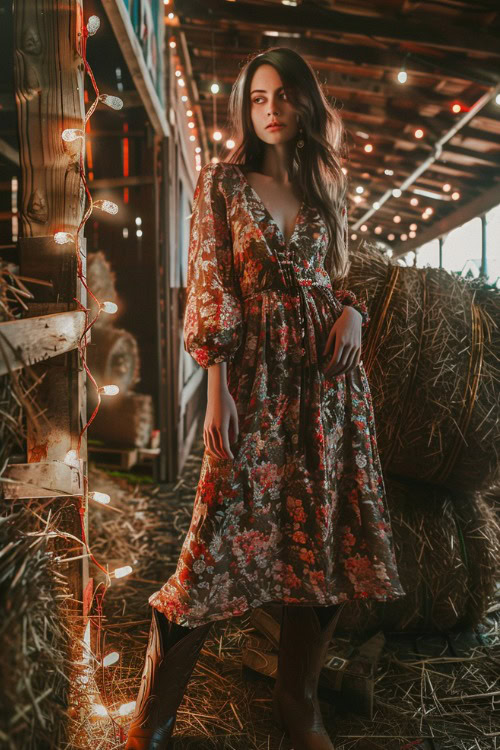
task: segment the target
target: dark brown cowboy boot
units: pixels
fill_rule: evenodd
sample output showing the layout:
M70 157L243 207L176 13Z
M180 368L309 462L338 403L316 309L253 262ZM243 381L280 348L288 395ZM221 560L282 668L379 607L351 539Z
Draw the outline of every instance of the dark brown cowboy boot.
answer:
M320 673L325 661L328 648L344 603L328 607L283 605L278 660L278 671L273 696L273 716L278 726L288 734L295 750L335 750L324 726L317 692Z
M160 612L153 608L149 639L141 681L135 708L126 743L125 750L167 750L175 726L177 710L183 698L186 687L212 623L192 628L178 625L169 620Z

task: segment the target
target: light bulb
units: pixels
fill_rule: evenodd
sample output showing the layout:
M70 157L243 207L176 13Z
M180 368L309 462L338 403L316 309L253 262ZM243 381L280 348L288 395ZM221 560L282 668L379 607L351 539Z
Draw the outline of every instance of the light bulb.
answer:
M93 704L92 707L94 714L98 716L107 716L108 714L107 709L101 704Z
M213 94L217 94L219 91L219 86L217 83L213 83L211 86L211 91Z
M362 194L364 192L364 188L362 186L358 186L356 187L356 191L358 194Z
M401 190L398 188L396 188L392 190L392 195L395 197L400 197L401 195Z
M401 217L399 215L395 215L393 218L393 221L396 223L400 223L401 221Z
M116 304L114 302L110 301L106 301L102 303L101 304L101 310L106 313L111 314L113 314L117 312L118 308Z
M99 100L111 108L116 110L120 110L123 106L123 100L118 97L106 94L99 95Z
M366 224L362 224L364 225L361 225L360 229L362 232L366 232L368 228Z
M100 21L99 16L93 15L89 17L87 24L87 29L89 36L94 35L98 30L100 26Z
M54 234L54 241L58 244L66 244L74 241L74 236L70 233L61 231Z
M123 704L119 707L118 714L122 716L130 714L135 708L136 704L136 700L131 702Z
M115 395L119 393L119 387L116 385L105 385L107 386L103 386L99 387L99 392L105 395Z
M66 452L64 459L64 463L70 466L77 468L79 467L79 461L77 452L74 448Z
M120 578L125 576L131 573L132 571L132 567L130 566L126 566L115 569L114 574L116 578Z
M118 205L111 201L104 199L100 199L92 202L94 206L110 214L116 214L118 211Z
M99 492L90 492L89 494L89 498L102 504L108 504L110 501L110 497L108 494Z
M118 652L114 651L107 654L104 658L102 664L104 667L109 666L117 662L118 661L120 656Z
M401 83L405 83L407 80L407 75L406 71L402 70L398 72L398 76L397 77L399 82Z
M83 130L79 129L68 128L68 129L63 130L62 135L62 139L67 142L72 142L79 138L83 139L85 134Z
M373 208L377 210L380 208L380 203L377 201L375 201L372 205Z
M222 139L222 133L219 131L214 131L213 134L213 140L218 141Z

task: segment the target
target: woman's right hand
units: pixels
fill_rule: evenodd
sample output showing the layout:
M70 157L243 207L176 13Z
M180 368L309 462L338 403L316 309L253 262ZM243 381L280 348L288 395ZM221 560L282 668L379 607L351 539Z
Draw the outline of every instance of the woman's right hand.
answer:
M217 386L208 388L208 400L204 426L204 442L206 450L212 457L221 459L234 458L229 443L234 443L239 437L238 416L235 402L226 385L221 382Z

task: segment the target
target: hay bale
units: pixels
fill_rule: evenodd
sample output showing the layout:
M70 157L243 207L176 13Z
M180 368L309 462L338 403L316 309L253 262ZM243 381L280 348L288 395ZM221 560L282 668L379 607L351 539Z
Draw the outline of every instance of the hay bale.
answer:
M442 633L455 627L475 627L485 615L494 595L500 570L500 524L493 510L479 493L456 493L434 486L409 480L404 481L386 476L387 504L390 515L400 579L407 596L391 601L349 601L340 616L338 632L355 632L366 636L378 630L414 633Z
M103 399L96 416L89 428L89 436L95 439L102 440L114 446L128 448L149 446L154 425L154 413L152 396L148 394L129 393L124 395L119 394L111 399Z
M120 299L116 289L116 275L102 250L88 254L87 265L87 284L92 292L100 302L109 301L116 303L119 309L116 314L110 315L102 312L94 324L93 332L100 327L116 324L117 319L123 307L120 303ZM88 297L89 320L93 319L97 313L97 304L89 293Z
M371 315L362 350L362 358L370 383L376 419L379 451L384 471L458 490L485 490L500 477L500 433L498 361L500 346L500 291L476 281L470 283L442 269L404 267L392 262L373 244L363 241L352 255L352 264L345 286L366 299Z
M136 337L126 330L112 327L100 327L92 331L92 341L87 350L87 358L89 367L98 385L115 384L119 386L121 394L128 393L139 380L140 369L139 350ZM94 408L96 401L95 388L89 383L88 394L89 408Z

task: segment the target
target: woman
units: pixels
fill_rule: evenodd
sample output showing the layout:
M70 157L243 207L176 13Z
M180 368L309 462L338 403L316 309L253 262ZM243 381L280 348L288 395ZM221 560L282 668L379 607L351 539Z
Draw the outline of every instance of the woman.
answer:
M212 623L272 601L283 604L278 670L273 703L273 718L289 735L296 750L331 750L333 746L323 725L317 694L318 677L343 603L354 598L386 600L405 595L398 577L368 382L361 360L362 327L370 322L366 305L344 289L334 290L333 284L345 277L348 268L346 182L338 157L344 131L338 113L330 107L309 64L292 49L277 47L255 56L242 69L230 95L231 126L238 146L230 161L203 166L196 187L191 221L184 337L185 348L208 373L208 400L204 429L205 450L190 528L184 542L175 574L149 599L153 612L147 659L126 749L167 748L186 685Z

